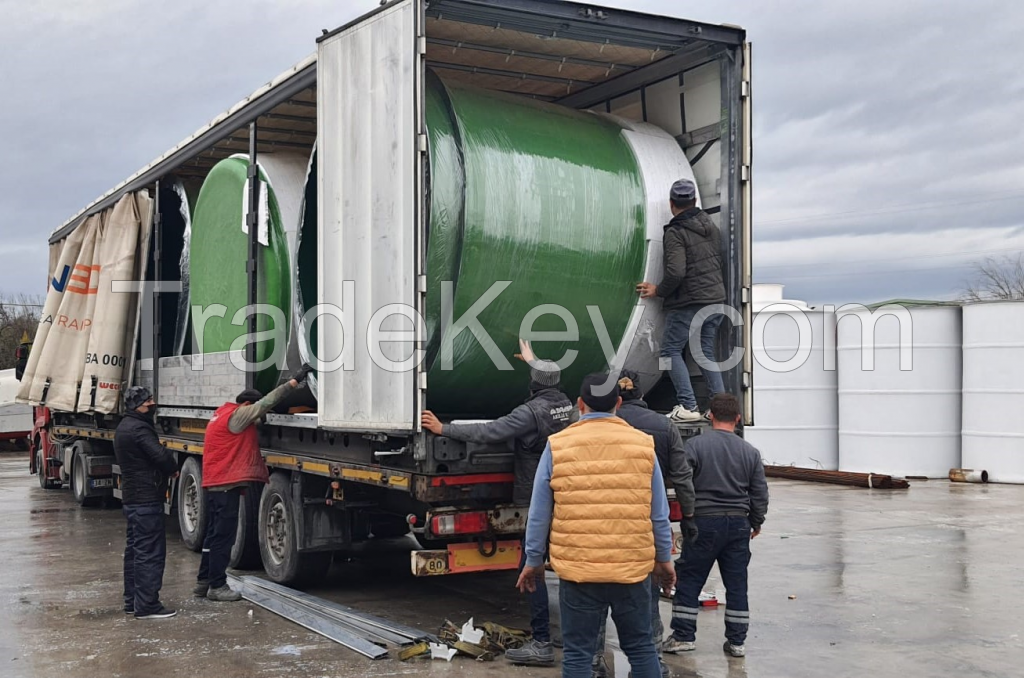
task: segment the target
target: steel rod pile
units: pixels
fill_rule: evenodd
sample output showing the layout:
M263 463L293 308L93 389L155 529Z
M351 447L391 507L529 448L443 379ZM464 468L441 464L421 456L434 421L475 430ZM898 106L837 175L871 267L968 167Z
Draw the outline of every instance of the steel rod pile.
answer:
M905 489L909 487L909 483L905 479L879 474L830 471L784 466L765 465L765 474L769 477L825 483L876 489Z
M351 608L318 598L253 576L239 577L229 575L229 579L246 599L372 659L380 658L388 655L384 645L408 646L425 639L432 640L437 639L427 632L356 611Z

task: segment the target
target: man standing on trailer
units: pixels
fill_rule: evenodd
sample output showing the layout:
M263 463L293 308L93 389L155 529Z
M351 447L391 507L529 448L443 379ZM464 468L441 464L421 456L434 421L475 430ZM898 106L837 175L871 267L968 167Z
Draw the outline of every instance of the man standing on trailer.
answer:
M114 451L120 472L123 511L127 521L126 544L124 555L124 613L135 615L136 619L156 619L174 617L177 611L165 607L159 600L166 555L165 522L164 508L170 479L178 476L178 466L174 455L161 445L154 423L155 402L149 390L141 386L131 386L124 395L125 414L115 430Z
M633 678L659 678L661 670L651 631L651 572L667 593L676 580L671 563L672 538L667 497L652 438L614 415L622 403L618 384L603 374L591 374L584 379L577 404L581 415L579 422L550 437L537 472L528 521L526 543L527 564L516 583L521 591L531 591L544 576L544 553L550 541L550 561L560 580L560 606L564 649L562 678L591 678L599 634L610 608L622 649L629 661Z
M694 509L694 492L692 480L692 468L686 458L683 440L676 425L665 417L649 409L640 387L639 375L634 371L623 368L618 382L622 403L617 412L617 416L654 439L656 457L663 477L674 488L676 497L681 509L681 529L684 542L693 542L697 536L697 529L693 519ZM659 608L661 589L657 582L652 581L651 592L651 631L656 647L660 647L664 629ZM605 625L602 624L598 645L593 664L593 678L605 678L608 674L608 667L604 658L605 648ZM667 667L661 662L662 677L670 675Z
M696 203L696 185L690 179L681 179L672 186L670 193L670 207L673 217L664 230L663 247L663 279L658 285L643 281L636 286L641 298L662 297L666 320L660 356L670 362L669 373L676 392L677 405L667 416L678 422L696 422L702 420L684 356L689 337L691 324L699 311L705 306L724 303L726 299L720 249L720 230ZM707 362L715 362L715 343L723 315L716 314L703 320L700 330L700 347ZM725 391L721 373L698 363L710 397Z
M256 389L247 389L238 395L234 403L226 403L216 410L207 427L204 439L203 466L203 490L205 506L205 532L201 562L193 594L219 602L235 602L242 596L227 585L226 574L237 532L240 499L250 483L268 483L268 471L259 447L257 422L303 382L313 369L308 365L303 365L288 382L279 386L265 397Z
M744 657L749 620L747 571L751 555L750 541L759 535L767 512L769 497L761 455L758 450L734 433L740 418L739 402L734 395L722 393L711 399L712 430L692 438L685 444L687 457L694 470L693 481L696 495L695 518L700 536L696 541L685 543L676 567L678 583L673 603L672 634L663 645L663 651L676 654L695 650L699 595L716 560L726 591L724 652L734 657Z
M572 421L574 410L572 403L560 388L560 368L552 361L534 359L528 345L521 342L524 353L520 357L530 364L530 397L508 414L491 422L478 424L442 424L432 412L424 411L422 418L423 429L461 441L481 444L513 442L515 457L513 500L516 506L529 506L533 488L534 478L549 436L566 428ZM552 666L555 660L554 648L551 641L549 602L547 587L542 577L530 594L532 639L521 648L507 651L505 657L514 664L542 666ZM525 540L519 566L521 571L526 562Z

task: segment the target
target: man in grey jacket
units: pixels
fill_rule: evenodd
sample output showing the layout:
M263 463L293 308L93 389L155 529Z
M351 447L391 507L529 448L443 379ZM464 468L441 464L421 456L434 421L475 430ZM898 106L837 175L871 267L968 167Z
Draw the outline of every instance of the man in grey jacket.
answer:
M693 469L686 459L684 443L676 425L665 417L649 409L640 387L639 376L634 370L622 369L618 383L622 403L616 414L635 428L653 436L655 444L655 451L666 485L673 486L681 511L681 527L684 543L696 540L698 532L694 519L694 490L692 480ZM659 607L661 590L657 582L652 580L652 600L651 631L656 647L660 647L664 630ZM608 674L608 667L604 658L605 650L605 628L602 624L598 647L593 662L593 678L605 678ZM670 675L667 666L661 661L662 676Z
M759 535L767 512L769 497L761 455L758 450L734 433L740 418L739 402L732 394L717 394L711 401L712 430L691 438L685 445L688 462L692 465L695 494L695 520L700 534L693 543L684 543L682 556L677 562L677 581L671 625L674 634L661 646L664 652L680 653L694 650L698 611L698 598L713 565L717 562L726 590L727 604L725 612L726 641L722 649L733 657L744 657L749 620L747 569L751 556L750 541Z
M574 420L575 406L560 389L560 370L553 361L535 360L529 355L523 358L530 364L530 397L508 414L491 422L470 424L442 424L431 411L423 411L422 427L435 434L461 441L481 444L511 442L514 448L515 458L513 500L516 506L528 507L532 496L534 480L540 460L549 436L566 428ZM530 595L532 640L521 648L507 651L506 658L515 664L545 666L554 665L554 650L551 642L549 604L547 588L542 579ZM524 542L519 568L521 572L526 562L526 551Z
M670 205L673 218L663 231L663 279L658 285L643 281L636 286L641 298L662 297L666 320L660 355L662 359L670 361L669 373L676 392L677 404L668 416L677 422L696 422L702 420L684 357L684 351L689 340L690 327L698 313L706 306L724 303L726 298L720 248L720 231L707 214L696 205L696 186L692 180L680 179L671 188ZM700 330L701 350L707 362L714 363L716 337L723 315L716 314L703 319ZM721 373L697 362L710 396L725 391Z

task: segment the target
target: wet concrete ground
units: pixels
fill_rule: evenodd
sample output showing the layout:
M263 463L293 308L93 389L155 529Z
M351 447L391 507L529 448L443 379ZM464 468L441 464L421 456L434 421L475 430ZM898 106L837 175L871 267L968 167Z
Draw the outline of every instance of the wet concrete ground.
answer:
M1024 622L1018 608L1024 596L1024 487L917 482L907 491L875 491L773 480L771 508L764 532L754 543L750 576L752 623L746 659L728 659L722 654L722 609L701 611L696 653L666 659L675 676L778 678L850 676L1015 676L1024 674ZM178 543L176 527L170 524L163 601L182 611L176 619L140 622L121 613L120 560L125 526L119 510L77 508L68 492L39 489L24 457L2 455L0 463L0 673L2 677L142 676L220 678L423 675L450 678L491 676L558 677L557 669L516 669L502 662L368 660L248 603L215 604L189 596L199 557ZM337 565L316 594L432 631L446 618L526 626L528 613L508 574L415 579L409 574L405 543L383 542L354 562ZM627 675L622 656L615 656L617 676ZM662 613L667 622L671 606L663 600ZM715 578L706 589L721 587Z

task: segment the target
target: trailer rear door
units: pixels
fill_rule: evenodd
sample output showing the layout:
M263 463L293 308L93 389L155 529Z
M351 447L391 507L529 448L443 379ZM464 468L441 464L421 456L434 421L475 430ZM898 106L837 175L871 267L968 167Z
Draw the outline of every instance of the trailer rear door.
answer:
M317 323L320 368L319 415L321 426L343 430L407 433L418 430L425 383L421 368L423 338L422 315L425 281L423 277L423 194L425 142L422 102L424 70L423 9L421 0L396 0L318 40L318 139L319 299L321 315Z

